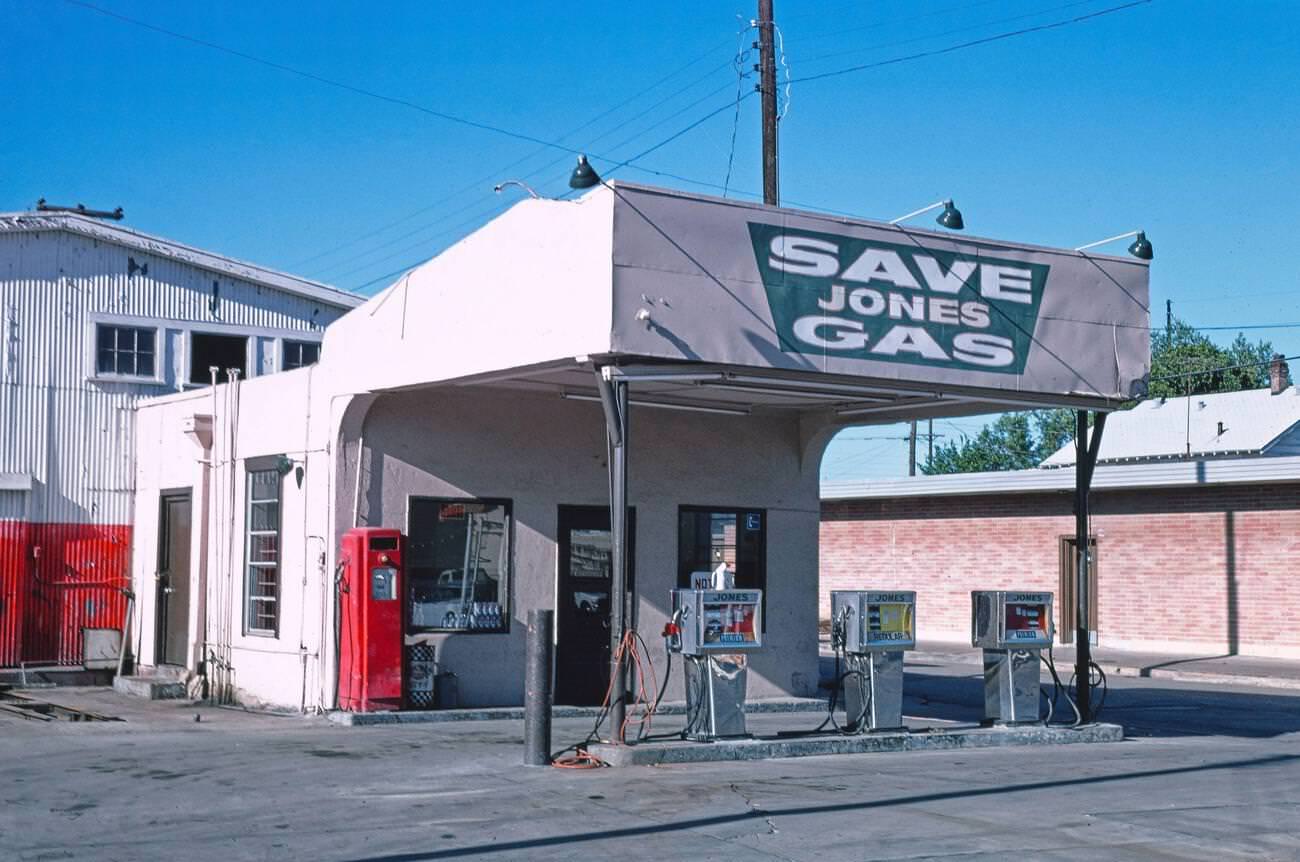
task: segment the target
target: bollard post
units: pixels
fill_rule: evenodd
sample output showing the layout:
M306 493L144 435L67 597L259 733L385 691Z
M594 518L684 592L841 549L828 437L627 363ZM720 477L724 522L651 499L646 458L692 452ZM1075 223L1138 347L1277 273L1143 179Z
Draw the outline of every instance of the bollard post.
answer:
M524 764L528 766L546 766L550 764L553 693L553 644L554 610L529 610L527 618L524 722L525 749Z

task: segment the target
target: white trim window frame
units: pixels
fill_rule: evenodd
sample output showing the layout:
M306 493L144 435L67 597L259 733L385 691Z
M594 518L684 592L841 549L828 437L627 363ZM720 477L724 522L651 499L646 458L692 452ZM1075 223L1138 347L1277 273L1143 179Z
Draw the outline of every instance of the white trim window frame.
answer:
M280 549L282 544L281 525L282 477L278 470L271 468L261 469L251 465L245 472L244 635L278 638L283 577Z
M292 370L314 364L319 362L322 348L322 341L313 339L284 337L278 339L278 358L277 369L281 371ZM301 362L295 365L288 365L290 346L298 347L300 351L304 347L315 347L315 358L308 362ZM298 358L301 359L301 351Z
M103 382L161 384L165 382L164 369L166 354L165 332L162 324L154 320L124 317L94 315L89 318L89 325L86 335L86 376L88 380ZM152 334L152 374L124 373L113 371L100 371L100 336L102 328L114 330L114 343L111 349L114 355L125 352L119 349L117 339L119 333L129 330L135 333L147 332ZM138 356L141 351L133 347L133 352Z

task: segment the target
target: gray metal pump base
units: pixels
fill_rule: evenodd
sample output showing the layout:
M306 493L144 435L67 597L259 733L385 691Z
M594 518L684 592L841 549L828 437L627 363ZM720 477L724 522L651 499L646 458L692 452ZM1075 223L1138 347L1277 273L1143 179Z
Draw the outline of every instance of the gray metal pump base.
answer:
M726 740L709 743L674 741L619 746L601 743L590 746L588 751L610 766L628 766L747 760L844 754L1080 743L1120 742L1125 737L1122 726L1114 724L1094 724L1079 728L1033 725L982 727L911 732L883 732L848 736L832 735L809 737Z

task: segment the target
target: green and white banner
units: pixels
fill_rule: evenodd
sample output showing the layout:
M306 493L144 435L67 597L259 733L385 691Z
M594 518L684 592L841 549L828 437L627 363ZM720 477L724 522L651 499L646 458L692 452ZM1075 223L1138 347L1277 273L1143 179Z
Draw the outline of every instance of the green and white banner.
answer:
M757 265L782 351L799 354L830 352L839 356L1015 374L1023 373L1050 266L928 247L923 240L902 244L750 222L748 227Z

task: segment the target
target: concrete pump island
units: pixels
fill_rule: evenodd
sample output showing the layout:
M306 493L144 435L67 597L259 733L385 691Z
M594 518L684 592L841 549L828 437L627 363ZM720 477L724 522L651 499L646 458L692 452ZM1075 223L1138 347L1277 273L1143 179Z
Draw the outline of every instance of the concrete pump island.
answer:
M133 641L143 668L169 666L195 690L219 702L357 715L526 706L530 758L548 763L551 704L592 708L599 725L581 749L609 764L1122 738L1120 727L1094 723L1086 611L1074 620L1079 655L1071 674L1046 666L1054 636L1053 594L1026 590L1015 567L993 572L971 599L972 648L984 650L984 725L917 732L902 715L904 661L928 598L884 581L833 596L834 680L819 687L818 553L820 456L831 436L849 426L1049 407L1074 408L1081 433L1075 496L1079 532L1087 537L1088 487L1107 412L1145 394L1149 368L1148 261L1047 248L746 203L618 182L599 183L577 200L526 199L327 327L318 365L149 400L137 412ZM829 715L819 732L750 735L746 705L803 699ZM163 564L189 587L187 607L166 607L172 642L183 626L184 657L159 652L160 598L155 576ZM654 704L674 705L654 726L670 738L637 741L639 723Z

